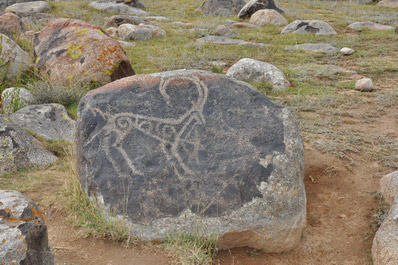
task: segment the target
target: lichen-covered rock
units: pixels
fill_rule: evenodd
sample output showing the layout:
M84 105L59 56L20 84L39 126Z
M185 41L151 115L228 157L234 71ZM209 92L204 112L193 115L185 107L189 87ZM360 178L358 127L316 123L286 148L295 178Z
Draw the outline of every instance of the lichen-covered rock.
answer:
M281 34L292 33L312 33L316 35L333 35L338 33L327 23L322 21L316 20L296 20L288 25L282 30Z
M131 234L147 240L162 239L173 233L191 233L200 228L206 233L219 236L219 249L248 246L271 252L279 252L292 249L299 241L306 222L306 200L303 182L303 147L301 137L293 115L285 108L274 103L250 85L224 76L197 70L180 70L148 75L140 75L122 79L90 92L83 98L79 106L79 116L76 133L77 165L81 183L86 192L109 210L125 216L131 224Z
M32 94L27 89L23 88L17 88L11 87L13 88L8 88L3 91L1 95L3 112L7 115L8 115L12 113L16 110L21 108L33 102L34 98Z
M249 22L254 24L258 26L274 25L277 26L287 25L288 23L287 19L282 16L281 14L274 10L270 9L263 9L265 10L260 10L254 13L251 17Z
M238 15L239 18L246 18L250 17L255 13L260 10L268 9L270 10L274 10L281 14L285 13L281 9L277 7L273 0L250 0L240 11Z
M19 16L15 14L10 12L7 12L1 16L0 17L0 33L4 34L11 38L14 36L19 36L24 32L26 31L26 28L22 20Z
M51 21L40 33L35 40L34 50L36 57L36 67L41 75L46 76L53 81L68 85L78 83L98 82L100 84L105 84L118 79L135 74L133 69L120 43L108 36L98 27L93 26L79 20L71 19L57 19Z
M12 79L18 76L22 73L28 70L33 64L32 60L28 53L21 49L15 42L5 35L0 33L0 45L1 49L0 54L0 72L5 73L7 78Z
M64 106L59 104L45 104L41 105L30 105L23 108L14 113L9 117L11 121L26 130L32 131L37 135L52 140L63 140L72 141L74 137L75 127L75 121L70 119Z
M101 11L119 14L124 15L135 15L142 16L149 15L150 13L141 9L130 6L124 3L106 2L100 2L96 1L89 4L89 6L93 8Z
M237 15L242 8L246 4L244 0L205 0L202 4L198 9L203 12L204 15L211 16L226 16Z
M117 34L117 36L123 40L146 40L157 37L164 37L166 36L166 32L162 29L159 27L153 25L145 24L134 25L132 24L122 24L122 25L118 27Z
M42 149L36 140L24 130L19 127L8 119L1 115L0 116L0 174L1 174L23 168L35 166L38 167L47 165L56 162L56 157L51 152Z
M54 265L54 259L48 242L47 227L44 222L39 207L33 201L16 191L4 190L0 190L0 264L18 264L41 265Z
M272 83L274 90L283 90L289 87L290 85L283 72L273 65L268 63L249 58L245 58L240 60L231 67L228 71L226 75L242 81L251 82L264 83L262 82Z
M33 2L16 3L10 6L5 9L6 12L12 12L20 16L27 16L32 15L36 13L41 13L51 11L51 7L50 6L47 2L43 1L31 1Z

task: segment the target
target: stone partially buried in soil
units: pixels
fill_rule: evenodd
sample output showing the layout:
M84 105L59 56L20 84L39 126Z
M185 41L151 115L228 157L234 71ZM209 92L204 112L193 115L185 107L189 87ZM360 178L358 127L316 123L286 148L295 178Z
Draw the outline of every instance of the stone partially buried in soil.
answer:
M204 15L211 16L226 16L237 15L242 8L246 4L244 0L205 0L202 4L198 9L203 12Z
M76 133L77 165L81 183L84 189L109 211L115 209L117 214L126 216L131 225L131 234L146 240L164 239L172 233L192 233L201 228L204 234L218 235L220 249L247 246L272 252L288 251L297 245L306 222L306 200L303 182L303 147L301 137L293 115L285 108L274 103L250 85L224 76L197 70L180 70L148 75L140 75L119 80L101 88L89 92L82 100L79 106L79 116Z
M42 218L40 210L34 202L17 191L5 190L0 190L0 264L18 264L41 265L50 265L54 264L54 258L49 245L47 231L47 227Z
M105 84L118 79L135 74L127 56L120 43L105 34L101 28L90 25L80 20L62 18L53 20L45 27L35 39L34 52L36 56L36 67L41 75L48 77L52 81L59 82L65 85L80 83L88 83L93 82L101 84Z
M242 18L247 18L252 16L255 13L260 10L274 10L281 14L284 14L283 10L282 10L276 6L275 2L272 0L250 0L250 1L246 3L244 7L242 8L238 14L238 17L244 19Z
M312 33L316 35L334 35L338 33L327 23L322 21L316 20L296 20L288 25L282 30L281 34L292 33Z

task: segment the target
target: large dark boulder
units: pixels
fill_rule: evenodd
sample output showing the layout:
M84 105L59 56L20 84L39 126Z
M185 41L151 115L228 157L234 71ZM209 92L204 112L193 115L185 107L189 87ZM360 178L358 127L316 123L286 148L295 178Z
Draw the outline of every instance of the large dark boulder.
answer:
M281 14L284 14L283 10L277 7L277 6L273 0L250 0L240 11L238 15L239 18L248 18L250 17L256 12L263 9L271 9L275 10Z
M199 8L203 13L204 15L211 16L228 16L237 15L244 5L246 4L244 0L205 0Z
M76 134L77 164L81 183L85 190L107 209L126 216L131 225L131 233L146 240L163 239L172 233L193 232L200 227L205 233L219 235L219 248L248 246L274 252L289 250L298 243L306 218L306 201L303 183L303 146L295 119L287 109L276 104L248 84L224 76L190 69L149 75L141 75L123 79L89 92L79 105L79 115Z
M0 190L0 264L42 265L50 265L54 264L54 259L48 242L47 227L43 219L39 207L33 201L16 191L4 190Z

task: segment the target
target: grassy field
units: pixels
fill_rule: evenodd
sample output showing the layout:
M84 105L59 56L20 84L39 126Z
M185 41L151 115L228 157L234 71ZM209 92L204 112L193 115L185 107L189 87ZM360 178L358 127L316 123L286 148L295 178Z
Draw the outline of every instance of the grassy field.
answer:
M340 1L298 0L292 1L280 0L276 3L283 9L289 22L299 19L317 19L330 23L336 30L338 34L334 36L317 36L309 34L279 34L283 27L268 26L255 29L235 29L240 35L239 39L268 44L266 48L259 48L231 45L199 44L196 39L213 31L218 25L225 24L227 19L248 22L235 18L205 17L196 9L203 0L143 0L147 10L157 15L168 17L167 21L150 21L167 32L167 37L145 41L136 41L135 46L124 49L138 75L184 68L192 68L224 73L241 58L253 58L273 64L283 71L292 85L286 92L273 92L269 84L252 84L259 90L274 100L290 108L298 120L306 146L330 155L350 165L361 163L358 158L378 164L377 172L384 173L398 168L398 132L381 128L368 129L383 119L384 124L398 123L398 35L391 31L352 31L345 26L355 21L371 21L398 26L398 10L379 7L373 4L361 5ZM46 143L47 147L58 152L60 158L57 164L45 169L25 170L0 176L0 188L5 189L14 189L29 193L40 190L44 186L52 186L49 192L44 191L40 201L42 207L46 208L58 201L59 196L67 198L68 203L62 200L64 208L75 224L83 228L88 234L126 242L134 242L118 224L104 222L103 213L96 211L79 188L73 168L73 155L63 150L59 143ZM185 264L209 264L215 256L213 239L207 241L199 236L180 235L165 243L176 250L178 263ZM87 2L50 2L53 9L50 13L57 17L77 18L102 27L110 13L99 12L89 7ZM340 48L348 46L356 51L351 57L338 54L314 53L285 49L294 45L308 42L314 43L325 42ZM0 91L7 87L20 86L34 89L41 80L32 73L17 80L6 80L0 86ZM353 90L355 81L362 76L372 78L376 91L369 93L363 93ZM67 103L72 118L76 118L77 101ZM32 48L24 42L23 46L28 52ZM215 66L215 62L222 62L224 66ZM173 24L176 20L185 24ZM340 69L351 70L346 73Z

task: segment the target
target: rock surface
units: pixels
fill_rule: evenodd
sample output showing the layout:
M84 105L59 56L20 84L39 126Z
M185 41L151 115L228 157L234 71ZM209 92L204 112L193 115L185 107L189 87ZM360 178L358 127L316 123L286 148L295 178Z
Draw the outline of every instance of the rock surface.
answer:
M381 182L382 191L382 195L391 203L391 198L394 194L394 198L392 201L392 206L389 211L388 215L380 227L375 236L373 242L372 250L373 264L376 265L393 265L398 264L398 191L398 172L396 171L384 177ZM395 194L391 193L395 192Z
M134 25L132 24L123 24L117 28L117 36L123 40L125 41L128 40L146 40L157 37L164 37L167 35L165 31L159 27L153 25L145 24Z
M260 10L267 9L274 10L281 14L285 13L281 9L277 7L273 0L250 0L240 11L238 14L239 19L240 18L246 18L250 17L255 13Z
M372 80L369 78L363 78L359 80L355 83L355 89L364 92L370 92L374 90L374 88Z
M394 30L394 27L373 22L367 21L365 22L355 22L348 25L348 28L355 30L360 30L364 28L366 28L370 30Z
M264 83L262 82L272 83L274 90L283 90L289 87L290 83L285 76L278 68L271 64L253 59L248 58L244 58L239 61L232 66L228 71L226 75L242 81L251 82Z
M258 43L248 42L243 40L237 39L233 39L226 37L222 36L218 36L208 35L207 36L197 39L197 42L204 43L212 43L226 45L244 45L253 47L257 47L262 48L267 46L267 45L262 43Z
M312 52L317 52L332 53L336 53L340 50L338 48L330 44L326 43L305 43L303 44L295 45L294 48Z
M0 174L12 171L26 167L37 166L43 166L56 162L56 157L51 152L42 149L34 138L18 126L0 114Z
M281 14L274 10L268 9L263 9L265 10L260 10L254 13L251 17L249 22L254 24L258 26L274 25L277 26L287 25L288 23L287 19L282 16Z
M14 36L18 36L22 34L22 33L26 31L26 28L20 17L15 14L10 12L7 12L1 16L0 17L0 33L4 34L11 38Z
M244 0L205 0L202 4L198 9L202 11L204 15L211 16L226 16L237 15L242 8L246 4Z
M17 191L5 190L0 190L0 264L18 264L41 265L54 265L54 258L49 245L47 231L47 227L43 219L39 208L34 202Z
M316 35L332 35L337 34L335 30L327 23L322 21L316 20L296 20L288 25L282 30L281 34L292 33L312 33Z
M24 88L17 88L11 87L13 88L8 88L3 91L1 95L3 112L7 115L11 114L14 110L15 109L19 109L25 106L34 102L34 98L32 94L27 90Z
M114 16L110 17L107 21L105 25L106 28L112 27L116 28L123 24L131 24L136 25L148 23L146 20L140 17L136 16L114 15L116 16Z
M219 25L212 33L213 35L222 36L230 38L238 37L239 35L240 34L233 30L231 28L224 25Z
M149 15L150 13L141 9L133 7L130 6L124 3L104 2L93 2L89 4L89 6L95 9L107 12L119 14L124 15L133 15L142 16Z
M28 70L33 65L32 60L27 52L23 50L12 40L5 35L0 33L0 45L2 48L0 54L0 72L4 71L6 73L6 77L10 79L14 78L18 76L22 73Z
M398 0L383 0L377 3L379 4L376 5L380 6L394 8L398 8Z
M355 50L352 49L347 47L343 47L340 51L340 53L342 53L344 55L351 55L355 53Z
M10 116L10 120L22 128L33 132L39 136L52 140L64 140L71 141L74 139L75 125L76 122L69 118L69 117L64 106L59 104L45 104L41 105L29 105L19 110Z
M100 84L105 84L118 79L135 74L133 69L120 43L108 36L98 27L93 26L79 20L69 19L57 19L50 22L40 33L35 40L34 50L36 57L36 66L40 74L46 76L52 81L59 82L66 85L80 83L98 82Z
M43 1L35 1L31 2L17 3L6 8L5 12L12 12L20 16L28 16L37 13L41 13L51 11L51 7L50 6L47 2Z
M80 102L76 138L78 169L81 183L90 196L94 196L109 210L115 208L118 214L125 214L131 223L131 234L141 236L144 240L162 239L173 233L190 233L201 227L204 234L218 235L220 249L247 246L273 252L279 252L292 249L299 242L306 219L306 201L303 180L304 161L301 137L293 115L286 109L274 103L248 84L224 76L198 70L181 70L148 75L139 75L119 80L101 88L89 92Z

